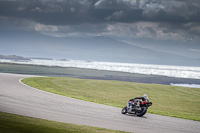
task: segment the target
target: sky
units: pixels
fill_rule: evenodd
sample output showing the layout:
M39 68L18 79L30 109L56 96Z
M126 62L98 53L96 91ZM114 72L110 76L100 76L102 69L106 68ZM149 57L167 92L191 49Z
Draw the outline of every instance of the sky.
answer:
M167 51L172 51L173 54L176 53L177 49L173 51L174 47L183 47L182 44L188 51L188 56L200 58L200 0L0 0L0 32L14 32L18 31L29 32L36 32L45 35L59 38L60 37L93 37L102 36L116 39L130 44L137 45L142 47L160 50L162 52L166 50L168 46L172 48Z

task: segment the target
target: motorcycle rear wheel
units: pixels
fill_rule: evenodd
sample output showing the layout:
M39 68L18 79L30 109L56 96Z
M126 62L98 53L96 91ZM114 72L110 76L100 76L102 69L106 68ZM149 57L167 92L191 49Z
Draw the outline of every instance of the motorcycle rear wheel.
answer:
M147 109L146 107L142 107L142 111L140 112L136 112L136 114L138 117L142 117L145 113L146 115Z

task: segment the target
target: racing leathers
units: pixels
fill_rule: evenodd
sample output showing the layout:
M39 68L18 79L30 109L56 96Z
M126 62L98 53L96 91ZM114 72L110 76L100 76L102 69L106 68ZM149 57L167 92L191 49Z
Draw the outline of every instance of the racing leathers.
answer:
M134 106L139 107L141 102L141 101L138 100L141 99L143 101L149 101L149 100L148 96L147 98L141 97L135 97L137 98L130 99L127 104L128 113L129 112L131 112L133 107Z

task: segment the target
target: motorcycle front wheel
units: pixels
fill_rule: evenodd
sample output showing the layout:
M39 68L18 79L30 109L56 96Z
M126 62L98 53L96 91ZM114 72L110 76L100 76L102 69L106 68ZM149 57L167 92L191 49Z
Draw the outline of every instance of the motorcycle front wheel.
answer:
M127 106L126 106L122 109L121 113L123 114L126 114L127 112Z
M142 107L142 110L140 112L136 112L136 114L138 117L142 117L145 113L146 115L147 110L147 107Z

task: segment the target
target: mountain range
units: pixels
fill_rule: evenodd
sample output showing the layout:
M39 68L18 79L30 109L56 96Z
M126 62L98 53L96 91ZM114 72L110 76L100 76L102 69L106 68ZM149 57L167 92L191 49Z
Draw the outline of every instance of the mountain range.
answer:
M19 56L13 55L4 55L0 54L0 59L5 59L10 60L19 61L30 60L30 59Z
M113 62L134 63L151 64L170 65L193 66L200 66L200 60L194 58L177 55L170 53L161 52L147 48L142 47L133 45L110 38L106 37L54 37L45 35L35 32L4 32L0 31L0 47L1 45L0 53L6 55L19 55L25 57L47 58L68 59L79 60L96 61Z

